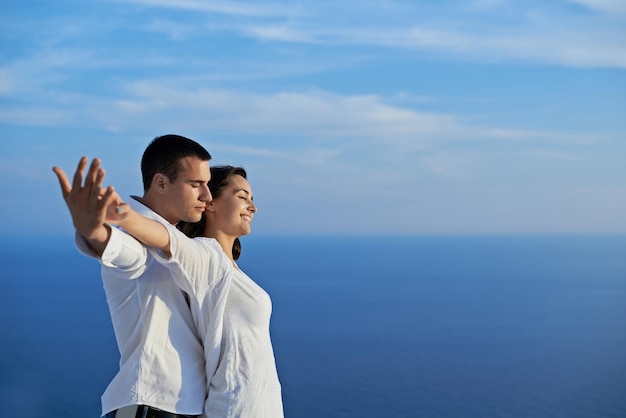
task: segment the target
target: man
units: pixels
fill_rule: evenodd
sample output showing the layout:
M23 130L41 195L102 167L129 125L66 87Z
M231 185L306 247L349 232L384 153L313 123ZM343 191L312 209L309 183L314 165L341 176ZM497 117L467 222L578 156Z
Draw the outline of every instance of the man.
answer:
M94 159L83 182L83 174L88 163L87 157L82 157L71 184L62 169L54 167L66 203L70 211L76 232L77 247L81 253L98 259L101 264L101 274L120 355L120 369L108 386L102 397L102 415L108 418L142 417L165 418L197 416L202 415L206 391L206 381L203 352L184 293L177 286L168 267L155 261L156 254L125 233L105 223L107 205L119 198L112 187L102 188L104 172L98 159ZM175 135L165 135L154 139L145 150L141 164L144 189L143 197L134 197L128 201L133 208L144 216L174 225L180 221L193 222L199 221L211 197L207 184L210 179L209 154L202 146L190 139Z

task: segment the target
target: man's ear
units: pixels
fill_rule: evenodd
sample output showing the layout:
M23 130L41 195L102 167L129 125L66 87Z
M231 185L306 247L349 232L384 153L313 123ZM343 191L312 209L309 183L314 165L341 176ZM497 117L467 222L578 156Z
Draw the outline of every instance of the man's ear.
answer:
M166 176L161 173L158 173L153 177L152 186L156 192L160 194L164 194L167 188L168 180Z

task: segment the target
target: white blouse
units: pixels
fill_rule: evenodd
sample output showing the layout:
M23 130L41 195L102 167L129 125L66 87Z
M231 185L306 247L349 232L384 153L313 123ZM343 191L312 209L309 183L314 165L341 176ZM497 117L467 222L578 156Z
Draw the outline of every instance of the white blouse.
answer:
M175 271L174 277L181 278L179 286L190 295L190 303L192 314L204 346L208 389L208 394L205 404L205 413L208 417L275 418L283 417L282 397L269 330L272 307L269 295L249 277L233 265L216 240L211 238L190 239L174 227L169 228L172 258L159 260Z

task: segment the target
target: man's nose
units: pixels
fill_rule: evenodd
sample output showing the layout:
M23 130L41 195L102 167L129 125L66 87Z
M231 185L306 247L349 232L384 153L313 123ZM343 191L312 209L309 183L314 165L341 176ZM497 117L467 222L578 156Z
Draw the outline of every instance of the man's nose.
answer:
M202 192L200 196L200 200L203 201L208 202L212 201L212 195L208 186L209 185L204 185L203 188Z

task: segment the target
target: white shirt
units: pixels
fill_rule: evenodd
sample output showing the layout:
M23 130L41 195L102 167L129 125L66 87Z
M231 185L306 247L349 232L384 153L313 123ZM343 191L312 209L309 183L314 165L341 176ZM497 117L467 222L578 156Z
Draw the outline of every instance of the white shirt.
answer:
M209 389L204 412L208 417L279 418L283 417L282 397L269 330L269 326L272 307L269 295L245 274L234 267L216 240L209 238L190 239L173 227L169 227L172 258L162 261L178 272L173 276L186 279L180 285L191 297L192 314L204 345Z
M102 395L102 414L130 405L147 405L173 413L193 415L202 414L207 390L203 349L195 328L189 307L183 293L172 278L172 271L165 266L155 261L155 250L148 250L133 238L120 230L112 228L111 237L101 258L101 274L120 355L120 369ZM133 199L129 199L129 204L139 213L165 224L170 225L166 220ZM77 235L77 247L82 254L97 258L81 237Z

